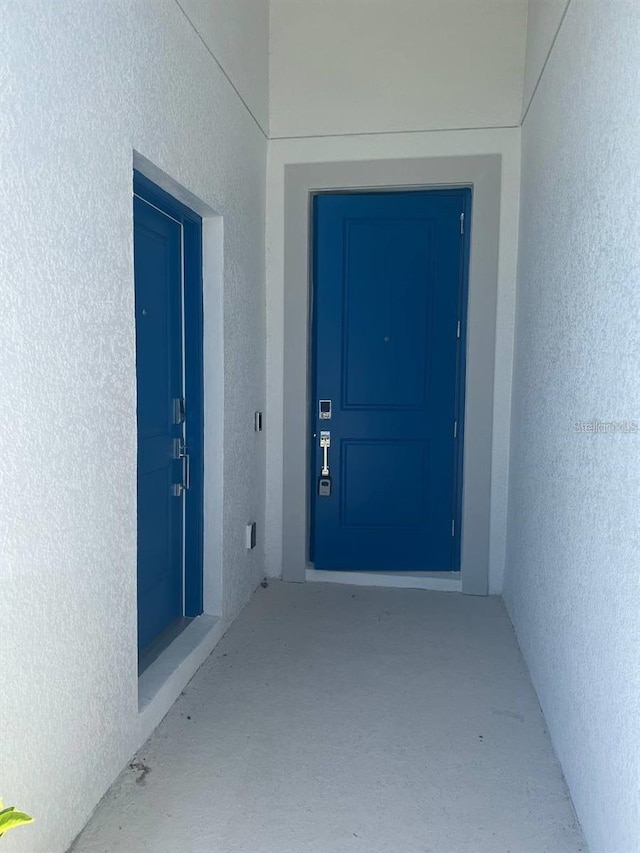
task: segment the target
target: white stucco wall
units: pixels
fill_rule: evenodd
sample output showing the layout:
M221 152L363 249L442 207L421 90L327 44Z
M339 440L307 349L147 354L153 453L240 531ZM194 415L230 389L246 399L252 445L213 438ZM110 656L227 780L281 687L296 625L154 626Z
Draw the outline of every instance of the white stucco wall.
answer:
M267 35L269 26L269 0L176 0L230 78L234 85L264 131L268 132L268 106L269 88L268 65L269 43Z
M591 853L638 853L640 849L640 530L637 495L640 478L640 434L576 432L577 421L640 421L640 231L637 223L640 206L640 104L639 92L640 18L637 0L572 0L523 128L522 189L513 404L509 526L505 598L545 714Z
M137 745L136 574L136 450L134 302L132 252L132 158L137 150L224 217L224 295L211 290L212 280L205 281L205 322L208 329L220 328L219 304L224 312L224 504L221 517L207 497L206 541L219 529L223 559L221 606L228 619L238 612L263 574L264 436L253 433L253 411L264 406L264 225L266 140L174 0L24 0L1 0L0 5L0 289L3 449L0 455L0 574L0 646L2 653L0 796L32 812L38 822L1 839L3 852L58 853L64 850ZM243 526L253 518L259 523L259 548L246 552ZM219 553L207 546L206 575L219 571ZM211 425L218 414L206 408L207 452L213 452ZM207 387L218 384L208 362ZM265 56L266 19L259 37ZM245 9L236 24L249 27Z
M523 112L529 106L535 87L540 76L563 16L570 0L529 0L527 11L526 56L524 74L523 99Z
M287 449L283 444L283 358L284 286L284 171L288 164L415 158L462 157L483 154L499 154L502 158L502 167L494 394L490 560L490 592L496 593L501 591L505 552L511 375L516 269L520 152L520 129L393 134L272 141L269 149L267 194L267 364L267 490L270 497L266 509L266 562L268 574L275 577L281 575L283 516L283 459Z
M270 124L272 137L511 126L519 124L521 112L525 38L526 0L271 0Z

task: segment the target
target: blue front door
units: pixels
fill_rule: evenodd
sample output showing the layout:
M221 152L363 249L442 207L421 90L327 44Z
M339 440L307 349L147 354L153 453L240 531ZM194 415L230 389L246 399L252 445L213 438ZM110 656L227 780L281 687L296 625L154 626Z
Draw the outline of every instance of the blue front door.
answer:
M183 441L182 282L182 225L138 196L134 200L134 250L136 314L138 455L138 645L141 652L183 615L183 466L179 450Z
M202 221L199 216L139 173L134 172L134 255L137 380L138 468L138 645L143 669L186 623L186 619L203 613L203 366Z
M470 190L455 190L317 194L314 199L312 406L313 435L311 506L311 559L317 569L352 571L451 571L459 569L460 514L467 238L463 221L470 202Z

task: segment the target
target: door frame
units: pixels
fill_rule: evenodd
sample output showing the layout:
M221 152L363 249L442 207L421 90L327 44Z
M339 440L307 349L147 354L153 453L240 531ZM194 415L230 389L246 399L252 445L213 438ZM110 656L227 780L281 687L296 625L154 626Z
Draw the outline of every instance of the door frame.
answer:
M309 554L310 423L311 361L311 199L314 192L378 189L436 189L470 187L474 193L468 283L468 318L466 334L465 420L463 431L464 458L462 475L461 586L463 593L481 595L488 594L491 491L492 442L501 170L501 155L462 156L370 161L288 164L284 171L284 368L283 443L284 447L282 559L284 580L303 582L310 567Z
M204 472L203 468L204 440L203 321L202 242L202 218L138 171L133 172L133 190L135 195L182 224L183 300L183 342L184 392L188 407L185 435L185 443L191 457L200 461L196 465L190 459L190 487L185 494L184 541L183 617L195 617L203 613L203 552Z

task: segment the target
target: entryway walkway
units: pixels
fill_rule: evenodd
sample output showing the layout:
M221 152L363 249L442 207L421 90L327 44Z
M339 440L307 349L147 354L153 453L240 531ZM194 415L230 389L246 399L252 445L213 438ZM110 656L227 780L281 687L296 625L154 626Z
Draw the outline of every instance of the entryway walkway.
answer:
M325 584L272 584L258 591L144 748L115 784L72 849L76 853L576 853L586 850L539 707L501 599L412 590L376 589Z

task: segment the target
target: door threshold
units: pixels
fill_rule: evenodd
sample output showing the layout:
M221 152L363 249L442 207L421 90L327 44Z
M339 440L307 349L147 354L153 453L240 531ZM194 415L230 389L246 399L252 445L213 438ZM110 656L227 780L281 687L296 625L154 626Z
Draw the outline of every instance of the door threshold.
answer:
M168 711L197 670L211 653L228 628L228 621L214 616L204 614L191 620L173 641L153 661L138 678L138 729L136 749L147 739Z
M407 572L403 573L395 572L356 572L319 570L308 568L306 572L306 581L346 584L359 586L378 587L405 588L449 592L462 592L461 572Z
M138 668L138 676L140 677L143 673L175 640L189 624L193 621L192 618L181 617L162 633L143 653L139 655Z

